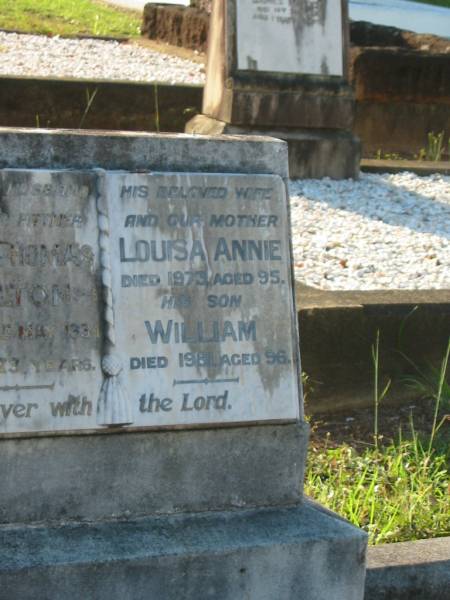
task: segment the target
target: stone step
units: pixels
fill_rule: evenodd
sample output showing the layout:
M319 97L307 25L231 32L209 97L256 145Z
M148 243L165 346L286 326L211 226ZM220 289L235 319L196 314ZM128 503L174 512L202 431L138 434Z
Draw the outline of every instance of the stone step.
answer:
M186 600L291 600L296 597L306 600L360 600L363 590L366 535L340 518L307 501L302 506L280 509L269 509L160 517L128 521L44 526L18 526L0 527L0 598L77 600L84 598L99 600L171 600L175 598Z

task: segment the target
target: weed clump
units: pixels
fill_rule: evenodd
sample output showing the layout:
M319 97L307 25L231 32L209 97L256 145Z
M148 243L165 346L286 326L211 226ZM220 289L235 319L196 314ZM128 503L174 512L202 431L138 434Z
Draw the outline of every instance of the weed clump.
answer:
M347 519L355 525L368 532L370 544L406 541L450 535L450 474L444 449L430 453L416 437L377 448L368 448L360 452L348 445L310 451L304 492L319 502Z
M432 390L428 381L428 395L433 398L434 407L431 431L427 436L421 435L415 429L412 416L407 437L400 429L396 440L386 444L378 429L379 405L388 389L388 385L380 394L378 385L379 334L372 352L374 364L375 410L373 444L366 444L362 451L347 444L332 448L328 436L323 447L311 448L305 481L305 493L367 532L370 544L406 541L450 535L450 444L445 427L450 421L450 416L447 412L447 374L450 352L450 339Z

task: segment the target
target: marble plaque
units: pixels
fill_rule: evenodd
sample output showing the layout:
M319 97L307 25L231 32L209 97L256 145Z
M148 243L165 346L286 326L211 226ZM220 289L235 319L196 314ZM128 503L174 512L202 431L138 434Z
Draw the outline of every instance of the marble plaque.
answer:
M297 418L298 411L298 382L294 360L296 339L292 322L293 309L290 273L289 240L285 187L281 178L274 176L167 174L109 174L105 190L110 204L112 263L118 267L112 272L120 356L126 368L126 384L134 409L134 418L142 425L226 423Z
M336 76L343 76L342 12L340 0L246 0L237 2L237 65L239 70Z
M96 402L102 379L100 364L101 333L98 270L98 231L96 201L96 176L89 172L4 170L0 175L0 433L39 431L55 431L96 427Z
M297 346L291 278L287 201L284 183L278 176L170 173L3 171L0 222L0 331L1 335L0 380L0 433L90 431L107 427L144 428L296 420L299 408Z

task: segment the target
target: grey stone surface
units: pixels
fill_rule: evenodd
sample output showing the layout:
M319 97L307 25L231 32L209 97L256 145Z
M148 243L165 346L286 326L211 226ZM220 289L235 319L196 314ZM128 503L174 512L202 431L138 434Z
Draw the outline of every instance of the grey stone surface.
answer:
M345 522L306 503L300 507L288 509L276 509L156 518L125 522L115 522L57 527L0 527L3 544L0 553L0 598L19 598L23 600L41 598L48 600L90 598L110 600L171 599L200 600L276 600L360 600L363 594L366 535Z
M349 132L341 130L303 129L289 129L285 128L265 130L260 128L253 128L229 124L209 117L205 115L198 115L187 123L186 131L190 133L196 133L212 135L235 134L247 135L250 131L253 134L269 135L287 141L289 152L289 175L293 178L315 178L330 177L335 179L359 177L359 165L361 153L361 145L359 139Z
M290 176L294 178L318 178L329 177L333 179L358 179L360 171L359 166L361 154L361 146L359 138L348 131L338 130L303 130L287 132L280 132L280 137L288 143L289 153L289 164Z
M85 520L165 513L222 510L252 506L288 505L298 503L301 499L308 430L307 424L286 425L143 433L127 433L6 440L0 441L0 523L79 519Z
M220 137L194 136L179 134L157 134L97 131L21 129L0 128L0 168L65 168L82 169L101 168L111 170L147 171L151 170L166 171L199 172L271 174L287 177L287 146L279 140L251 136L246 138L234 136Z
M367 569L364 600L448 600L450 596L450 537L382 545L369 548L367 559Z

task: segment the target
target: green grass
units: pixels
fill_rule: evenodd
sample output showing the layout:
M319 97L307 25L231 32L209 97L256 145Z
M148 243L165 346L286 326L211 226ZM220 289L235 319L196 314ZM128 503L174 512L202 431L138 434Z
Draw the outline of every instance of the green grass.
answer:
M443 447L429 455L418 439L414 438L377 449L369 447L361 453L347 445L336 448L310 450L308 467L305 482L305 492L325 506L341 515L357 526L368 532L370 544L405 541L450 535L450 473L448 467L448 457Z
M141 20L139 13L117 9L89 0L0 0L0 28L40 34L63 35L75 35L82 34L95 36L130 37L139 35L139 31Z
M430 4L450 8L450 0L414 0L414 1L422 3Z
M400 430L397 440L384 445L378 431L379 405L385 394L380 394L378 385L379 359L379 332L373 348L375 411L373 444L367 445L363 451L359 451L347 444L333 448L328 447L327 440L324 447L311 449L305 481L305 492L322 504L346 518L355 525L367 531L370 544L406 541L450 535L450 415L448 370L450 365L450 338L439 371L425 378L423 372L414 365L416 373L408 379L415 385L423 386L424 395L433 399L434 406L431 430L427 435L417 433L411 418L409 435L406 439Z

